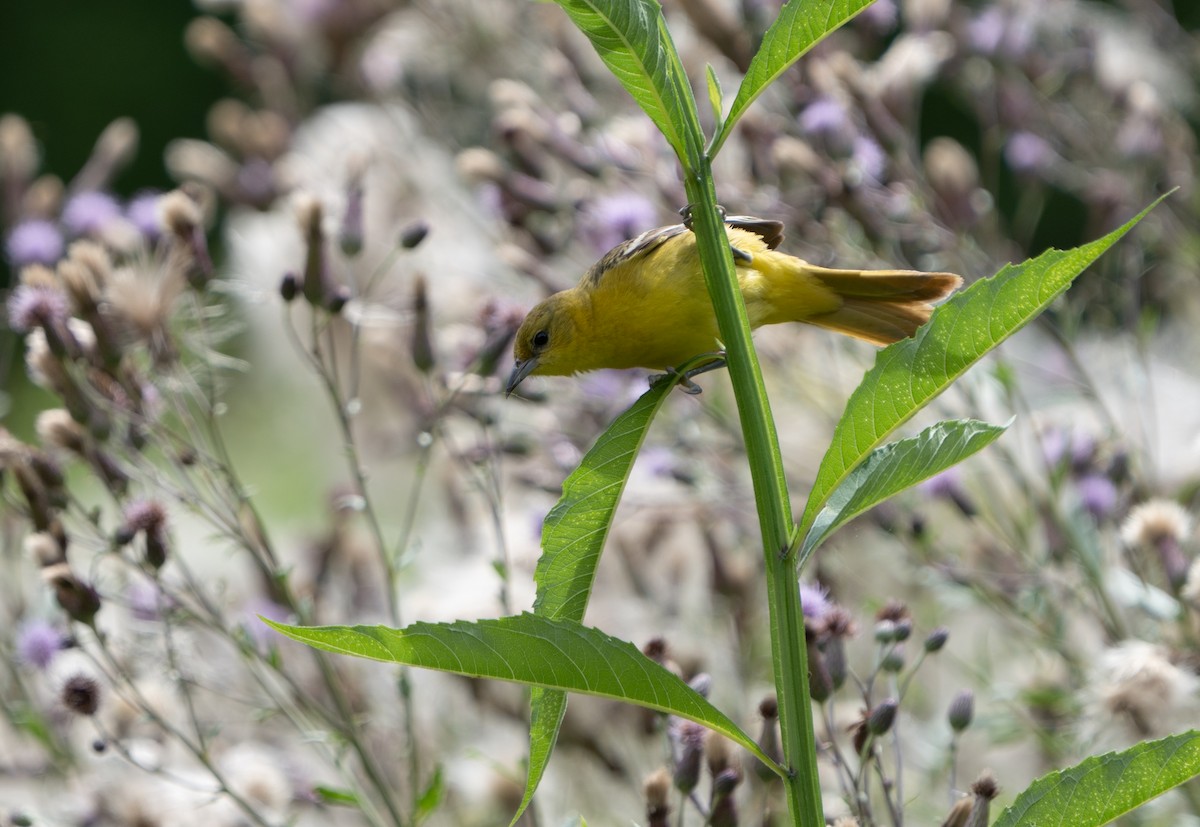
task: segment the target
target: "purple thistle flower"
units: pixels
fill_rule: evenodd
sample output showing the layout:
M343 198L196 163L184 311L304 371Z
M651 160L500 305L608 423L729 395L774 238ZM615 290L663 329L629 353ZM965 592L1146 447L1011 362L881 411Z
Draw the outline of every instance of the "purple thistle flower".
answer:
M670 449L660 446L656 446L641 450L635 462L636 466L653 476L658 477L671 478L674 474L677 464L673 453Z
M1112 480L1102 474L1092 473L1081 477L1075 482L1081 505L1096 519L1100 520L1112 514L1116 506L1118 498L1118 491Z
M270 162L261 158L250 158L239 167L236 176L236 183L239 194L250 205L264 208L269 205L278 193L274 168Z
M243 609L245 618L241 624L246 633L257 649L261 652L266 652L275 641L279 640L281 636L274 630L262 622L259 616L264 617L275 622L287 622L292 619L290 612L284 607L266 598L253 598L244 604Z
M854 130L846 108L833 98L823 97L814 100L799 115L799 126L805 132L811 134L827 134L844 135Z
M983 54L991 55L996 53L1005 37L1007 26L1007 17L1003 10L996 6L989 6L980 14L971 20L967 27L967 39L972 48Z
M162 235L162 227L159 206L160 192L153 190L146 190L134 195L125 207L125 217L135 226L145 239L152 242L157 240Z
M917 487L919 491L930 497L950 498L961 490L961 472L957 466L952 466L920 483Z
M649 200L637 193L624 193L600 198L591 204L588 210L589 220L585 226L586 237L598 253L603 253L653 227L657 222L657 210Z
M69 315L69 306L67 298L63 292L48 286L23 284L17 286L9 296L7 304L10 326L15 332L24 333L36 327L57 326L65 323Z
M1057 467L1063 461L1071 444L1070 434L1060 427L1052 427L1043 432L1040 438L1042 454L1047 465Z
M858 19L877 31L883 33L889 32L895 28L899 14L897 6L894 0L876 0L859 15Z
M131 581L126 591L126 598L131 615L137 620L150 622L160 620L163 609L170 605L170 600L155 584L145 578Z
M6 241L6 256L16 269L35 262L53 267L64 252L64 242L62 234L55 224L47 220L35 219L22 222L11 230Z
M1004 149L1004 157L1010 167L1017 172L1036 172L1050 165L1054 161L1055 153L1049 142L1039 136L1027 131L1018 131L1011 135Z
M855 167L868 178L876 182L882 181L886 169L887 157L882 147L873 139L866 136L860 135L855 137L853 144L852 161Z
M144 531L149 532L160 530L166 521L166 513L160 502L148 499L137 499L130 502L125 508L123 514L126 524L132 532Z
M802 610L805 618L819 620L825 616L834 606L825 587L817 583L809 583L801 582L799 586L800 590Z
M44 671L53 660L59 650L63 649L63 636L57 629L45 620L31 619L22 623L16 634L16 650L19 661Z
M95 191L84 191L70 198L65 205L62 214L62 220L71 235L80 236L99 233L115 220L121 217L121 208L116 199L106 193Z

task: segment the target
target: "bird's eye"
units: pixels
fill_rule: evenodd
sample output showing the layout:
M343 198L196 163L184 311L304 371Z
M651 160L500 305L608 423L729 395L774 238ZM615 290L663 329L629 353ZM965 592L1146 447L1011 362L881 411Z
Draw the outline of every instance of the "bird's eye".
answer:
M541 330L534 334L532 341L534 347L541 348L549 344L549 333L545 330Z

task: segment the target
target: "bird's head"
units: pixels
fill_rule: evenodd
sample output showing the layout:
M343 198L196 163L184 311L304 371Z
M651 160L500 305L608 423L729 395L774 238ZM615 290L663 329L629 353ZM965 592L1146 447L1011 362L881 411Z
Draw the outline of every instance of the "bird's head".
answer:
M577 298L573 289L550 296L531 310L516 333L514 344L515 365L506 387L506 394L511 394L528 375L568 375L587 369L581 356L577 322L573 302Z

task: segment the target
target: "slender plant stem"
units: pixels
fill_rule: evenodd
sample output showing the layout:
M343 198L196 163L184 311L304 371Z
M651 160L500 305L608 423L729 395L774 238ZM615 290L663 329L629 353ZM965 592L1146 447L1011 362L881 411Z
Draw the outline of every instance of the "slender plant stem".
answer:
M709 162L693 165L684 180L707 286L716 312L745 441L761 529L767 579L771 645L782 740L783 763L787 771L783 783L792 825L817 825L824 822L816 763L816 746L809 689L804 624L795 561L787 552L793 524L778 438L766 395L743 301L737 283L732 254L718 206Z

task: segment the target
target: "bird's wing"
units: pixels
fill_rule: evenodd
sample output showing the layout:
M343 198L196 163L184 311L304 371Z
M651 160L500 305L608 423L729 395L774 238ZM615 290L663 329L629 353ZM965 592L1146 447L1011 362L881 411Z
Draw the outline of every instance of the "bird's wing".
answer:
M582 280L582 284L594 288L606 273L618 265L648 254L670 239L689 231L688 227L681 223L649 230L616 246L591 267ZM750 232L762 238L768 249L776 249L783 240L783 222L741 215L727 217L724 222L729 226Z
M589 269L582 280L582 284L594 288L609 271L621 264L643 256L656 249L668 240L686 232L687 228L682 223L649 230L614 247Z
M784 236L784 224L780 221L743 215L726 216L725 222L727 225L753 233L762 238L768 249L776 249L782 241Z

